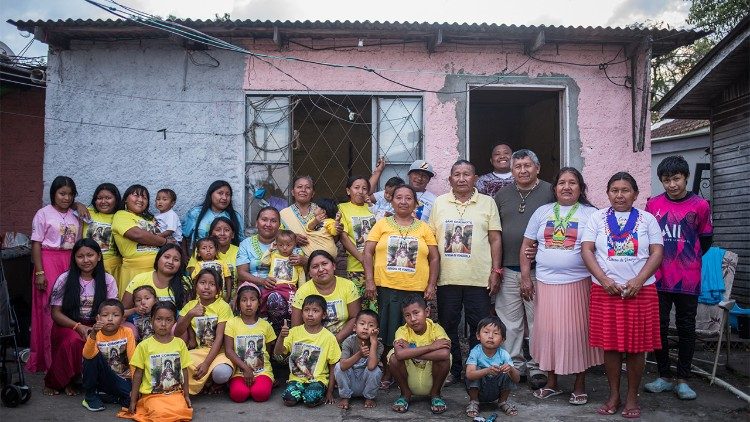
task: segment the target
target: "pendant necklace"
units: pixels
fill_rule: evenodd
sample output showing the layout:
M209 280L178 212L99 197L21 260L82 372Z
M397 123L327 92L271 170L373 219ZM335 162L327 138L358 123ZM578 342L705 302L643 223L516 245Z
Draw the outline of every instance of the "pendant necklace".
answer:
M396 228L402 241L405 240L411 230L416 227L420 220L415 218L408 226L402 226L396 222L394 216L389 216L391 217L387 217L387 221L395 228Z
M526 198L536 189L540 182L538 178L535 184L525 195L521 193L521 191L518 186L519 185L515 184L516 189L521 199L521 203L519 204L518 211L519 213L523 213L525 212L526 204Z

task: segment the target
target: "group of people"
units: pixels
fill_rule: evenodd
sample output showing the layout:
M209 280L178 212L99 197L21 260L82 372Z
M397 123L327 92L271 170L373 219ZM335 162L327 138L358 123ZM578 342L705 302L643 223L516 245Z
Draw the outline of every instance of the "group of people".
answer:
M622 417L639 418L638 394L647 352L656 351L660 378L646 385L647 392L674 391L684 400L696 397L686 382L694 347L695 312L700 286L701 255L710 246L712 230L708 203L686 190L689 168L682 157L668 157L657 168L666 193L650 198L645 210L634 207L639 187L630 173L618 172L606 184L610 206L599 210L589 202L582 174L573 167L562 168L550 183L539 179L540 163L533 151L498 144L491 153L493 172L478 177L474 164L458 159L449 172L450 191L438 197L425 189L435 174L429 163L417 159L408 170L408 183L397 177L387 180L383 191L373 192L386 163L381 159L370 177L351 176L346 185L347 202L316 199L312 177L296 177L291 186L292 205L281 207L263 206L255 217L255 233L246 237L243 216L232 207L232 188L225 180L211 183L202 202L181 220L172 209L178 197L170 188L156 192L156 216L151 214L149 189L133 184L122 195L112 183L99 184L88 207L76 201L76 183L59 175L50 186L50 203L35 214L32 233L34 276L31 351L26 370L45 371L45 394L77 394L76 378L83 377L84 407L103 411L105 402L122 404L121 417L139 420L183 420L192 417L190 394L227 390L232 401L268 401L273 387L287 381L282 397L285 405L333 403L337 387L340 407L348 410L351 397L365 397L365 407L374 407L377 393L396 383L401 393L392 405L394 412L407 412L413 396L429 396L433 414L447 410L441 389L464 378L469 397L465 415L476 417L481 403L496 401L501 412L514 416L518 410L508 399L510 391L525 378L539 400L562 394L557 375L576 374L569 401L573 405L587 404L586 369L604 363L611 394L597 412L612 415L621 408L620 373L623 360L627 366L627 388ZM666 337L671 306L676 306L680 351L677 377L670 371ZM468 328L469 355L461 355L459 331L462 311ZM346 271L337 270L339 250L346 255ZM531 360L524 357L524 338L529 337Z

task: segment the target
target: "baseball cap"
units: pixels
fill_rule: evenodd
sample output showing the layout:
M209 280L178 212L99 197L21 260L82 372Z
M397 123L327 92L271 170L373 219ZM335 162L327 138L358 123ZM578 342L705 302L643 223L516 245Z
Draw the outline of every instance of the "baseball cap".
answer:
M415 160L411 165L407 174L411 173L413 171L419 170L428 173L431 178L435 176L432 166L424 160Z

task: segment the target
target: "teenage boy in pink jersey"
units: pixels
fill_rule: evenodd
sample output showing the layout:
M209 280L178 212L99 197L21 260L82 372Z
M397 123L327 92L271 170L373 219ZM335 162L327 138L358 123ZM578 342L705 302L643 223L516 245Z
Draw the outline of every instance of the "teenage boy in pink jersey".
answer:
M695 344L695 321L698 298L701 292L701 265L702 255L711 247L712 233L711 210L706 200L687 190L687 179L689 175L689 165L682 156L670 156L661 161L657 169L657 174L666 192L648 200L646 210L655 216L661 228L664 239L664 257L661 265L656 274L656 285L659 298L660 324L662 349L655 351L659 375L658 379L645 385L645 390L651 392L674 391L680 399L687 400L695 399L697 395L688 385L686 381L690 373ZM668 343L667 339L671 308L676 307L676 325L679 339L676 387L672 381L675 377L670 368Z

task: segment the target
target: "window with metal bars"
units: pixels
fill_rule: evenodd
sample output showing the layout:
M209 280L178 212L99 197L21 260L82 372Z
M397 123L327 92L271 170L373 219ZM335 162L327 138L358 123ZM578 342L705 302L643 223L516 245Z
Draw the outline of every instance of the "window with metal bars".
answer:
M414 160L423 158L423 102L421 96L385 96L350 94L320 95L299 94L295 95L247 96L246 165L246 222L249 228L254 225L255 215L260 208L267 205L283 207L291 202L291 182L296 176L310 175L315 182L315 197L345 201L345 187L347 179L354 174L369 177L379 156L385 157L386 167L375 190L379 189L388 178L397 175L405 179L409 166Z

